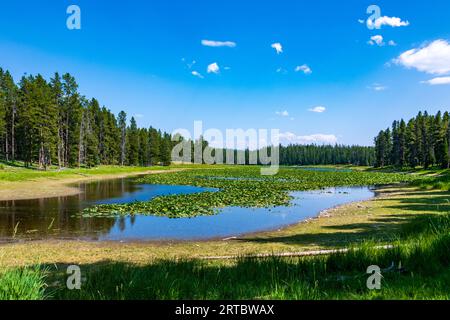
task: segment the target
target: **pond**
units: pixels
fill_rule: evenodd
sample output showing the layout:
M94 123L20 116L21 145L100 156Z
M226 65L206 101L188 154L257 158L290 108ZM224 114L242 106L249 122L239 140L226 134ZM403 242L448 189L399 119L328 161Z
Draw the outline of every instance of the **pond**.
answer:
M157 196L175 194L186 194L207 191L215 191L215 189L185 186L135 184L132 179L117 179L76 185L81 189L80 195L31 200L0 201L0 241L43 239L78 239L108 241L184 240L194 240L231 237L259 231L276 229L314 217L327 208L355 201L366 200L374 196L374 191L369 187L333 188L317 191L292 192L294 199L290 207L258 208L244 208L232 207L221 209L218 215L174 219L152 216L136 216L112 218L86 218L74 216L93 204L118 203L147 200Z
M345 173L353 172L353 170L352 169L344 168L325 167L311 167L295 166L290 167L293 168L306 171L321 172L347 172Z

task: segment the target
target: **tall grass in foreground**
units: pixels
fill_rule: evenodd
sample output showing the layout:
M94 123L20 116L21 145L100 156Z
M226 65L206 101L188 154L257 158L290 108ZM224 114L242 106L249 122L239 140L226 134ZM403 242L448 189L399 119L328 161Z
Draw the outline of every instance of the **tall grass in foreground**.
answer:
M25 268L0 271L0 300L41 300L46 298L45 290L47 286L45 283L46 276L44 271L38 267L32 268Z
M279 258L255 259L243 258L236 261L212 261L196 260L174 261L155 261L146 265L139 265L123 263L103 263L81 266L85 279L80 290L67 290L64 286L49 288L44 293L43 274L29 269L13 270L0 280L1 287L4 291L0 297L10 299L38 299L47 297L57 299L309 299L450 299L450 215L446 214L433 217L421 217L404 230L400 241L391 249L377 249L374 243L366 243L348 252L326 256L303 258ZM366 270L369 265L378 265L383 269L382 290L369 290L366 285L367 277ZM49 274L48 282L65 283L65 274Z
M450 215L444 215L430 218L420 218L412 225L413 229L404 229L403 241L390 250L376 249L374 243L367 243L349 252L320 257L296 258L240 259L234 262L226 261L209 262L197 260L175 261L159 261L143 266L122 263L104 264L85 266L87 280L81 291L59 290L54 297L61 299L450 299ZM369 265L379 265L383 270L382 291L369 291L366 285L367 277L366 270Z

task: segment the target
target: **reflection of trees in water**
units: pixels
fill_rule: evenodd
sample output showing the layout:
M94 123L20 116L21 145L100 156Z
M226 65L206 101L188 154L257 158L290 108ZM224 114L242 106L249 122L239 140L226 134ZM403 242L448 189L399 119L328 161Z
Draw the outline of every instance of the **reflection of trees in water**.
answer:
M130 183L128 179L119 179L115 180L94 182L87 184L77 184L81 190L80 194L73 196L46 198L32 200L0 201L0 237L7 238L11 237L14 233L14 229L18 222L17 231L17 237L32 237L53 236L60 237L83 236L91 237L95 238L109 233L116 223L116 219L106 218L92 218L74 217L93 202L101 200L121 197L126 192L136 191L139 187ZM117 222L121 231L125 230L126 226L126 220L122 218ZM130 220L132 225L136 221L134 216Z

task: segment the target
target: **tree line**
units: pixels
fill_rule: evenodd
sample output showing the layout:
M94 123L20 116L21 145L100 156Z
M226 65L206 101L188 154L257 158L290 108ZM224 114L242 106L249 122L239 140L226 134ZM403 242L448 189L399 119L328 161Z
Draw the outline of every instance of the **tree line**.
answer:
M61 76L57 73L48 82L41 74L24 76L17 85L10 73L0 68L0 159L7 161L23 161L27 167L35 164L44 169L52 165L63 167L114 165L146 166L160 164L166 165L170 163L173 144L170 134L154 128L138 128L135 118L131 118L128 124L125 111L120 112L117 117L106 107L101 107L95 97L89 100L79 93L77 83L74 77L67 73Z
M170 134L154 128L139 128L133 116L128 123L126 112L121 111L117 116L104 106L95 98L88 99L79 92L76 79L68 73L61 76L57 73L48 81L41 74L23 76L17 84L10 73L0 68L0 160L9 162L23 161L26 166L36 165L43 170L55 164L60 167L93 167L99 165L123 165L136 166L167 165L171 163L172 148L184 138L173 139ZM316 165L339 164L372 165L376 162L374 148L370 147L331 145L322 146L314 145L290 145L279 147L281 165ZM209 144L201 138L196 141L185 141L191 144L192 162L195 158L193 153L195 144L201 144L203 151ZM238 151L234 150L235 163L239 163ZM249 159L251 152L245 149L245 158ZM223 152L226 160L226 150L216 150L211 153Z
M351 165L372 166L375 162L375 151L373 147L336 145L335 145L311 145L298 145L280 146L280 165Z
M402 119L399 121L394 121L391 128L381 131L375 139L375 148L376 158L375 165L378 167L390 166L414 168L420 166L427 168L434 166L439 166L443 168L450 168L450 159L449 148L450 138L449 113L440 111L435 115L430 115L426 112L419 112L417 116L406 122Z

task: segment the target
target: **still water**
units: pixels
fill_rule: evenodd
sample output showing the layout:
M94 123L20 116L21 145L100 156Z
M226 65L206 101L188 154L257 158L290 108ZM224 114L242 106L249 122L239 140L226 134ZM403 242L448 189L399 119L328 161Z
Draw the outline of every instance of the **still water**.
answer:
M83 218L74 216L85 208L95 204L114 203L148 200L157 196L175 194L186 194L207 191L216 191L214 189L185 186L153 185L134 184L132 179L117 179L77 185L82 191L80 195L32 200L0 201L0 241L35 239L74 239L127 241L140 240L188 240L231 237L253 232L280 228L316 216L322 210L349 202L365 200L374 196L374 191L367 187L349 188L333 188L317 191L293 192L294 199L291 207L259 208L255 209L231 207L222 209L218 215L190 218L170 219L165 217L147 216L139 216L112 218Z

